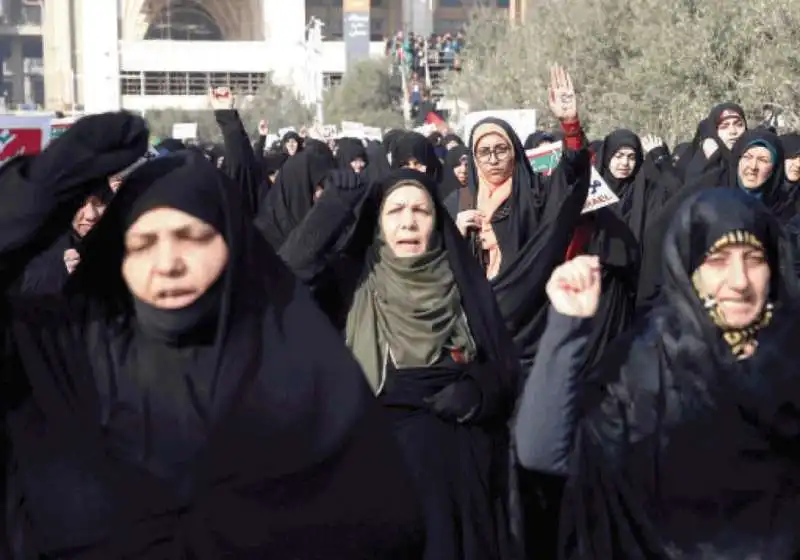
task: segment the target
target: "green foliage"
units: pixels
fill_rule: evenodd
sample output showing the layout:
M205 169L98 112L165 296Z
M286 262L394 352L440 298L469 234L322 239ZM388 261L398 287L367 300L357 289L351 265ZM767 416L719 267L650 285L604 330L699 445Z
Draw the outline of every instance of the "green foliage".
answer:
M466 101L472 110L522 108L539 108L543 126L549 126L546 96L550 63L564 64L572 75L580 100L581 117L591 137L596 139L619 127L629 127L640 134L655 133L670 142L691 138L697 124L716 103L730 100L743 104L752 124L761 120L763 104L772 103L783 108L787 127L799 127L800 90L796 83L800 62L796 47L800 38L800 4L795 0L753 0L745 3L726 0L630 0L622 3L615 0L544 0L529 3L527 22L515 24L487 11L476 11L467 30L468 43L462 57L463 72L449 74L444 85L446 95Z
M358 63L344 75L341 84L327 91L324 100L324 109L325 123L338 124L342 121L360 122L367 126L374 126L384 128L403 127L401 78L398 74L390 74L391 63L389 59L370 59Z

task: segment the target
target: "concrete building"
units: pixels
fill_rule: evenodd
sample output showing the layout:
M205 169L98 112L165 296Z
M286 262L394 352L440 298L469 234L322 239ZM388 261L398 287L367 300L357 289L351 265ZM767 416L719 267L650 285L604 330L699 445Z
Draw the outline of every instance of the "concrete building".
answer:
M206 106L205 94L209 86L226 84L241 92L254 93L270 74L278 81L302 89L307 81L311 57L329 79L335 79L345 71L345 47L342 38L342 0L0 0L4 4L37 5L41 14L39 22L43 63L44 105L52 110L76 107L91 112L124 108L139 110L173 107L198 108ZM379 56L384 53L384 38L401 29L427 33L453 30L464 24L470 7L478 3L508 9L510 0L370 0L370 55ZM305 43L306 26L312 17L322 20L324 40L318 52L312 55ZM8 68L18 69L20 41L12 41ZM20 75L10 70L14 100L19 99Z
M0 104L12 109L20 105L27 106L41 105L44 101L44 95L42 37L42 9L41 0L0 0L0 65L2 69L2 82L0 86Z

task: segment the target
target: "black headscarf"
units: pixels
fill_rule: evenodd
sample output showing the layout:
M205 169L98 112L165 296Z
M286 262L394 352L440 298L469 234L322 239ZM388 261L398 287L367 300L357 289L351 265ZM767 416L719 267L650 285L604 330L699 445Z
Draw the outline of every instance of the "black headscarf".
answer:
M435 235L439 236L447 254L454 277L460 291L463 305L473 337L482 349L481 359L501 361L507 373L518 371L516 351L506 331L490 288L452 220L436 195L436 185L429 176L410 169L394 170L381 181L374 183L359 210L358 224L355 229L359 234L351 238L351 244L348 248L349 254L361 262L365 262L365 256L375 242L375 236L379 226L380 209L386 196L400 182L411 182L422 185L434 203L435 213Z
M477 356L469 364L456 364L448 357L434 367L408 368L389 375L379 399L399 419L395 421L396 433L420 482L419 490L424 493L426 486L435 488L423 502L427 512L430 518L427 552L434 558L454 557L449 551L461 550L465 558L508 558L507 475L509 453L506 421L511 412L520 374L517 355L512 339L505 327L490 287L444 207L435 195L437 186L428 176L410 169L394 170L372 187L367 200L362 206L358 230L364 232L351 249L363 269L370 261L366 254L376 250L380 208L387 195L400 184L411 183L424 189L433 202L435 215L433 237L445 253L443 257L452 272L451 280L460 297L461 307L477 350ZM451 383L457 384L466 380L476 382L482 396L479 416L471 421L442 430L437 428L448 424L434 417L424 403L424 397L435 393ZM432 462L426 449L438 449L437 458ZM446 507L448 512L443 520L441 507ZM421 317L423 323L431 318Z
M636 134L629 130L619 129L606 136L597 153L597 167L599 172L609 186L621 199L625 198L629 185L633 184L644 160L644 154L640 139ZM610 173L609 164L615 153L622 148L629 148L633 150L635 155L635 166L629 177L625 179L617 179Z
M792 220L800 211L800 181L790 182L785 173L785 165L782 164L784 171L784 177L778 193L775 196L776 200L771 209L782 222L786 222ZM800 134L793 133L780 136L781 145L783 149L783 153L784 161L800 156Z
M453 133L449 133L444 136L442 141L442 145L446 147L449 143L456 142L460 146L464 146L464 142L459 135Z
M774 324L791 320L797 290L789 251L779 225L759 201L737 189L710 189L694 195L682 205L664 240L665 304L651 311L641 326L615 342L595 372L595 383L584 388L571 472L562 519L562 544L565 558L670 558L679 553L691 557L707 554L727 558L762 557L789 558L798 551L796 520L798 505L796 469L784 465L796 452L797 423L789 425L782 415L797 418L796 403L786 408L798 392L796 367L789 376L762 365L760 353L772 354L770 326L761 332L755 357L738 362L695 291L691 276L717 241L735 232L748 232L764 244L772 274L771 302L775 304Z
M400 129L391 129L386 132L383 137L383 143L386 153L390 155L393 154L394 147L396 143L407 131Z
M448 151L444 160L442 173L443 178L438 189L440 200L445 200L452 192L456 192L459 188L467 187L459 182L453 170L457 167L461 165L462 158L470 159L471 155L470 149L463 145L459 145Z
M297 143L297 150L295 153L295 155L299 154L304 148L304 138L294 131L290 131L285 133L281 139L281 146L284 151L286 151L286 145L288 141L294 139Z
M299 225L314 204L314 194L316 187L322 183L329 171L335 168L336 163L329 149L326 151L309 149L288 159L281 169L274 186L270 188L259 207L260 211L255 223L277 251L291 232Z
M101 542L97 557L116 558L133 556L146 548L152 556L239 556L316 557L331 549L348 551L347 556L414 558L399 552L414 545L415 506L392 488L396 483L413 495L405 475L381 456L401 463L359 368L324 315L251 223L242 194L230 180L200 158L185 152L154 160L133 173L87 241L85 253L70 287L73 302L85 302L78 339L51 328L31 337L23 358L38 402L52 421L60 420L58 439L71 434L70 455L84 461L69 469L53 467L50 483L60 488L65 499L50 503L46 512L60 523L36 528L52 536L48 543L55 550ZM228 261L216 288L212 288L214 321L186 334L177 346L162 339L131 296L121 273L126 225L147 209L167 205L217 226L228 247ZM41 361L41 347L51 353L78 340L88 351L48 369ZM53 367L69 378L69 386L54 391ZM330 528L307 540L310 519ZM380 530L356 528L384 516ZM390 492L381 499L359 498L367 484L367 494ZM25 467L31 456L23 455L22 470L35 477L39 472ZM342 510L341 495L353 500ZM313 339L314 353L302 350ZM158 313L182 315L186 309Z
M547 304L544 287L554 266L562 262L588 192L590 163L588 150L579 152L574 161L562 161L549 179L550 191L546 196L543 186L531 169L519 138L507 122L494 118L487 118L476 124L469 140L469 146L475 146L474 133L484 124L490 124L503 130L512 145L515 161L512 177L512 191L508 199L495 213L492 219L492 226L502 251L500 272L490 281L500 309L522 356L532 358L545 324ZM477 197L478 175L474 156L468 166L468 186ZM474 233L469 237L476 256L481 254L479 237Z
M287 153L283 152L274 152L270 151L265 154L262 159L263 165L264 177L268 177L280 170L289 157Z
M475 132L483 125L488 124L501 128L510 142L515 160L512 176L512 192L505 204L495 214L493 221L493 227L503 250L501 273L506 269L513 267L516 260L525 256L523 247L533 236L539 223L539 216L544 203L545 194L541 184L531 168L519 138L508 123L500 119L490 117L480 121L473 127L468 144L471 151L475 144ZM477 165L474 157L470 157L468 169L468 182L470 190L477 196L479 182Z
M441 163L436 154L434 147L426 137L419 133L413 132L406 132L396 140L392 148L391 155L391 165L392 169L401 169L411 161L414 160L426 167L426 174L432 178L437 182L441 180L442 174L442 168Z
M735 166L734 171L736 178L735 184L740 186L745 192L760 199L767 207L771 209L780 203L781 187L785 178L784 167L784 155L782 145L778 136L764 128L757 128L746 131L737 141L732 150L732 161ZM739 161L749 149L757 146L766 147L770 152L773 159L773 168L772 172L763 185L755 189L743 189L738 172Z
M618 129L607 136L598 151L596 161L598 171L611 189L621 199L618 203L610 207L611 211L619 215L630 228L638 240L642 234L647 217L648 199L652 193L648 191L648 183L642 165L644 161L644 152L639 137L630 130ZM625 179L620 180L614 177L609 168L610 161L617 151L626 147L632 149L635 154L635 166L631 174Z
M162 140L158 144L154 146L155 150L162 154L170 153L179 151L187 149L187 146L180 140L172 138L167 138Z
M61 293L69 278L69 274L64 262L64 255L67 250L74 249L80 255L83 250L83 237L71 226L68 232L64 233L52 246L36 256L28 263L16 286L15 293L31 295L53 295ZM96 197L102 205L107 205L113 197L113 191L105 184L99 184L90 197Z
M689 181L700 179L707 184L719 184L728 185L735 184L736 166L737 161L732 152L721 139L718 132L719 125L724 119L734 115L739 116L746 123L745 113L742 107L735 103L721 103L714 107L706 118L699 123L692 143L690 153L686 157L689 161L685 169L684 180ZM703 149L703 142L707 139L713 139L717 145L717 149L711 158L706 158Z
M352 138L346 137L338 140L336 158L339 169L351 170L351 162L357 159L361 159L368 164L368 158L366 148L361 140L357 138Z

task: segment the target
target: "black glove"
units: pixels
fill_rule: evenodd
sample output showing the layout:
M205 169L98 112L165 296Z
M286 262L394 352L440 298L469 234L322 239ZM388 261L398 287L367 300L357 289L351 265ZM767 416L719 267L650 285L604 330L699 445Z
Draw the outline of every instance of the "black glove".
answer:
M327 187L334 188L345 191L351 191L363 189L364 183L361 178L360 175L351 170L344 170L339 169L330 171L327 180Z
M431 397L426 397L424 401L433 413L446 420L454 420L460 423L465 423L473 419L479 411L482 401L482 394L476 382L471 379L463 379L463 380L452 383Z

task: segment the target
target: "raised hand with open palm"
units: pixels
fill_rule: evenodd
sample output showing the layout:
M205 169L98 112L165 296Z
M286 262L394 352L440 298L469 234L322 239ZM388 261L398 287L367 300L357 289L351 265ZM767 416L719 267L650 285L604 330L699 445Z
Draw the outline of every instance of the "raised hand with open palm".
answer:
M562 121L573 121L578 119L578 109L577 98L571 77L568 71L560 65L554 64L550 70L550 84L548 90L549 106L551 111L555 117Z

